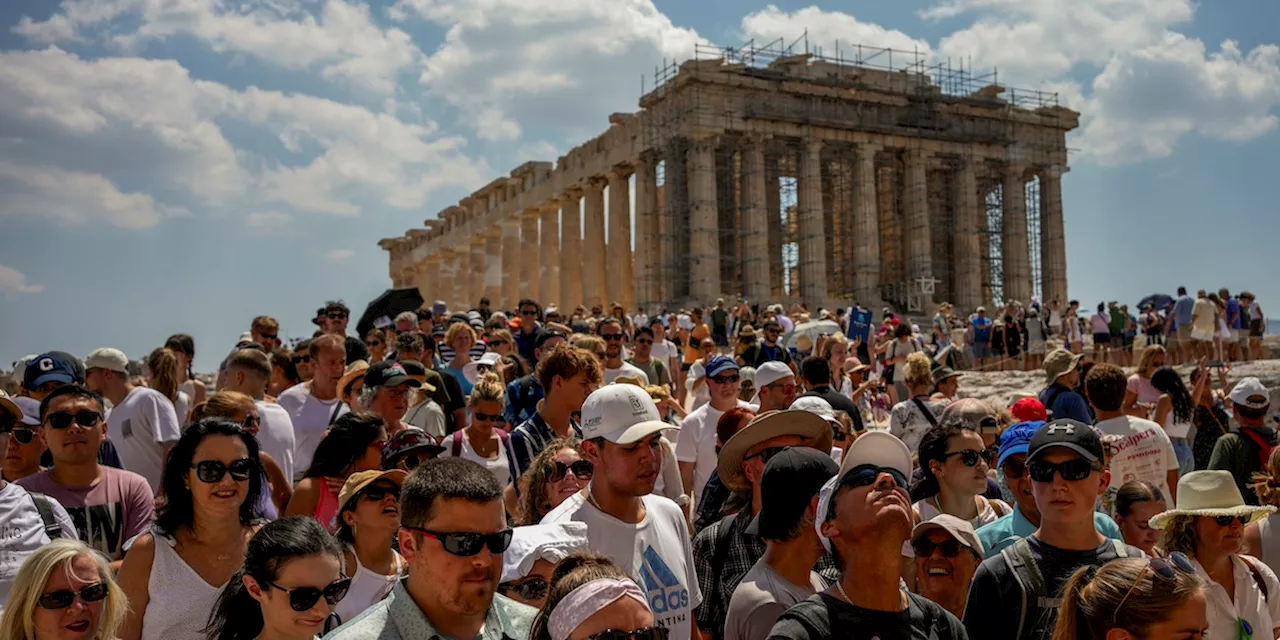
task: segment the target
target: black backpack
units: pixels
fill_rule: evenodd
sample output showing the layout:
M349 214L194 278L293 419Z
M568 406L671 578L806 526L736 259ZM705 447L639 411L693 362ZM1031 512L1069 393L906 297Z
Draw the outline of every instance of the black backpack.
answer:
M34 491L28 491L28 492L42 520L44 532L50 540L58 539L62 537L62 529L60 524L56 519L52 501L48 496Z
M1018 615L1018 630L1016 638L1022 639L1028 621L1039 625L1045 614L1051 612L1055 613L1062 601L1058 594L1050 592L1041 572L1035 561L1027 538L1023 538L1000 552L1013 574L1021 593L1021 605ZM1107 541L1112 544L1118 558L1125 558L1129 556L1128 548L1125 543L1113 539Z

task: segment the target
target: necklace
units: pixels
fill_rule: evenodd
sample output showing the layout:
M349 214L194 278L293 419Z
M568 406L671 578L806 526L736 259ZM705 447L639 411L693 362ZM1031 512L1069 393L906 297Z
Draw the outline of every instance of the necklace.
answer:
M839 592L843 598L851 604L853 604L842 585L842 581L839 579L836 583Z

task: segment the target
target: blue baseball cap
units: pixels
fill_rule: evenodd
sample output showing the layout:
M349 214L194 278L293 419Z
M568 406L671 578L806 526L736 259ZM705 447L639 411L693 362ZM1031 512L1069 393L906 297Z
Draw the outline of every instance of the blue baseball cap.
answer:
M739 370L739 365L731 358L724 356L715 356L707 363L705 368L707 377L713 377L730 370L735 371Z
M1030 443L1036 432L1045 425L1045 421L1027 421L1013 424L1002 433L999 440L999 453L997 463L997 467L1002 465L1009 456L1028 453Z
M29 390L34 390L48 382L57 382L61 384L73 384L76 378L74 366L60 354L51 352L40 355L28 362L24 372L23 387Z

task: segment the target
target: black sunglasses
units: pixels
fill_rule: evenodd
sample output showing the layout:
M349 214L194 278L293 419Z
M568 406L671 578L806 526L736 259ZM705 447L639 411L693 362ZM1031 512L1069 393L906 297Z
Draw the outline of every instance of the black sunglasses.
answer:
M502 414L491 414L473 411L472 416L473 422L477 421L484 422L500 422L504 419Z
M1228 527L1238 521L1243 526L1249 524L1250 516L1218 516L1213 518L1216 524L1221 527Z
M278 334L260 334L260 337L266 340L275 340L278 338Z
M1100 469L1096 464L1082 458L1077 458L1055 464L1042 461L1035 461L1027 465L1027 469L1033 481L1043 483L1052 482L1055 472L1066 481L1079 481L1085 479L1094 471Z
M1148 559L1148 564L1147 568L1151 570L1154 576L1166 582L1171 582L1175 581L1179 572L1192 575L1196 573L1194 566L1185 554L1175 551L1165 558L1153 557ZM1117 606L1113 616L1113 625L1124 603L1141 581L1143 575L1141 572L1128 591Z
M45 418L45 422L54 429L61 430L69 427L73 422L85 428L92 428L97 426L100 422L102 418L101 414L95 411L83 410L74 414L67 412L58 412L50 414Z
M944 558L956 558L960 554L963 547L959 541L953 538L937 544L927 539L922 539L912 542L912 547L917 558L927 558L933 555L935 549L940 550Z
M330 313L326 316L331 319L347 319L348 315L344 313Z
M635 341L637 345L646 345L653 344L653 340L644 338L642 338Z
M1007 478L1016 480L1021 478L1027 473L1027 467L1023 461L1006 460L1001 466L1002 471Z
M389 495L398 501L400 492L398 488L371 485L360 492L361 497L365 498L371 501L379 502Z
M759 457L765 465L771 460L771 458L781 452L791 448L790 446L780 446L778 447L770 447L751 455L745 456L744 461Z
M736 383L740 380L740 376L736 374L730 374L732 375L727 375L711 377L710 380L718 384L725 384Z
M230 473L232 479L239 482L248 480L256 467L255 461L246 458L234 461L229 465L217 460L205 460L192 465L196 472L197 478L204 483L211 484L220 482L226 474Z
M462 557L468 557L476 555L486 546L492 554L501 554L509 547L513 534L512 529L505 529L494 533L486 534L467 532L435 532L421 528L402 525L402 528L417 532L427 537L439 540L444 550L451 554Z
M509 582L500 584L498 588L504 595L515 593L519 595L521 599L528 600L539 600L545 597L549 589L549 584L546 578L539 576L535 576L519 582Z
M549 477L549 481L556 482L563 480L569 472L581 480L591 480L594 470L593 463L587 460L579 460L569 464L557 460L552 462Z
M304 355L295 357L295 363L307 363L311 362L311 355Z
M631 631L622 631L610 629L588 636L587 640L667 640L669 633L668 628L657 626Z
M322 589L314 587L301 587L293 589L287 589L271 582L263 581L269 586L284 592L289 596L290 606L293 610L301 612L311 610L322 596L330 606L334 606L344 598L351 584L351 578L341 577Z
M887 473L898 487L904 489L908 488L908 482L906 476L896 469L867 464L857 466L851 469L842 477L841 485L851 488L856 488L873 485L882 473Z
M60 590L41 594L37 602L40 607L47 610L60 610L70 607L74 602L77 595L86 603L100 601L106 598L109 592L109 587L105 582L86 586L78 590Z
M995 459L991 449L985 449L981 451L969 449L944 454L943 461L954 456L959 456L963 465L967 467L976 467L980 460L986 462L989 467Z
M616 341L623 341L623 334L601 334L600 336L603 340L611 342Z
M35 439L35 432L31 429L20 427L16 427L9 431L11 435L19 444L26 445L31 444Z

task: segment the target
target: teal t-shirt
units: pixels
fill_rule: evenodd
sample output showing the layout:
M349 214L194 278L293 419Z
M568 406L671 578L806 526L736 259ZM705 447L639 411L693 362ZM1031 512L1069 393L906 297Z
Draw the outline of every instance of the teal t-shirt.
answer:
M1037 528L1022 515L1019 508L1015 506L1012 513L980 528L976 532L985 552L985 558L990 558L998 554L1002 549L1035 532ZM1095 526L1098 532L1107 538L1123 541L1122 534L1113 519L1101 513L1094 512Z

